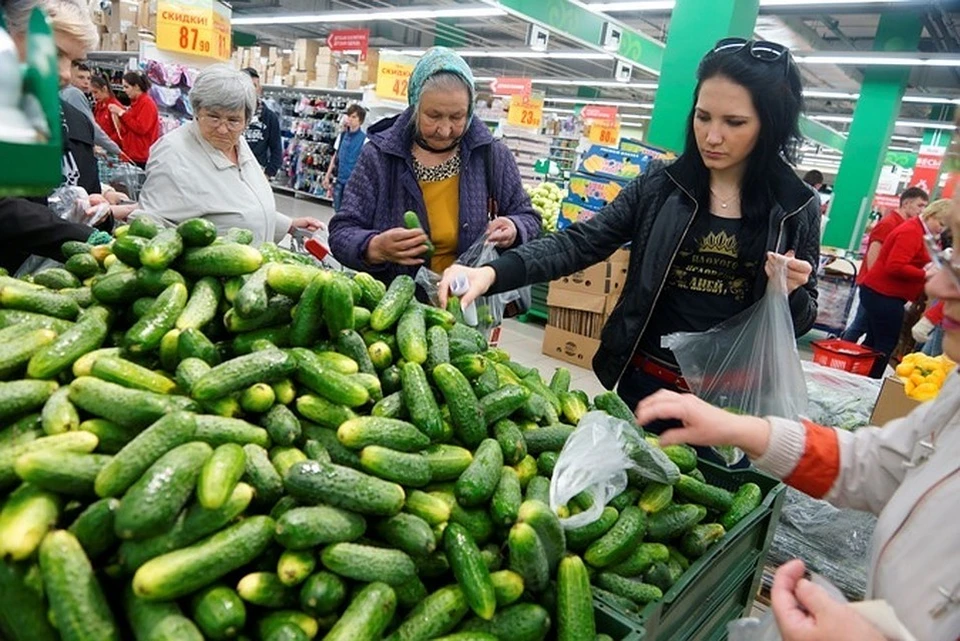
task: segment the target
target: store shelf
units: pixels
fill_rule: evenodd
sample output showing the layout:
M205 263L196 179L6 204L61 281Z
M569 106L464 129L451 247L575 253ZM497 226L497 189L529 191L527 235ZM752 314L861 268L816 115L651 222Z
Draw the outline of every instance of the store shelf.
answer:
M332 199L296 189L289 187L272 183L269 183L274 191L278 191L289 195L305 197L326 203L333 203Z
M362 96L364 92L362 89L353 90L334 88L293 87L285 85L266 84L262 86L264 90L299 92L310 94L332 93L349 96Z

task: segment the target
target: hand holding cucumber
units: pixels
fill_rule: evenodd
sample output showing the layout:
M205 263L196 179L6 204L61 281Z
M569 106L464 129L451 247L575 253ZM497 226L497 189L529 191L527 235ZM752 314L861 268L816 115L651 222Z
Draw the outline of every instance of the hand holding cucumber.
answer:
M388 262L404 265L422 265L424 261L421 256L428 250L427 243L429 239L422 229L406 229L398 227L384 231L373 237L368 245L366 253L366 261L372 264L380 264Z
M771 429L770 423L765 419L735 414L711 405L693 395L662 390L642 400L636 408L636 417L639 424L644 425L658 419L679 420L683 427L666 430L660 437L660 444L664 446L681 443L703 446L734 445L742 450L752 459L758 458L767 450Z
M439 284L439 296L441 308L445 308L451 292L451 286L458 274L462 274L469 280L469 289L466 294L460 296L461 308L465 308L477 298L485 293L496 282L496 274L492 267L486 266L478 268L472 268L459 265L453 265L444 271L442 278Z
M793 560L781 566L776 572L771 593L773 610L784 641L837 641L856 638L860 641L880 641L885 638L879 631L850 606L834 599L821 587L804 578L804 563L799 560Z

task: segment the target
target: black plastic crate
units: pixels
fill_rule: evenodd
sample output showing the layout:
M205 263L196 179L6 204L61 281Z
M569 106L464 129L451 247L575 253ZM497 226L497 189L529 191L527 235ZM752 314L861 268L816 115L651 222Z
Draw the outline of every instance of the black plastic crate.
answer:
M755 483L761 488L764 497L760 506L741 521L689 568L661 600L648 605L638 614L620 611L615 605L603 603L628 619L640 622L645 630L647 641L686 641L690 639L712 639L713 628L724 628L727 621L749 610L761 581L764 562L771 544L782 505L785 488L779 481L754 469L733 470L702 460L697 464L709 483L733 491L749 481Z
M641 624L634 617L629 617L594 597L594 609L597 633L607 634L616 641L643 641L645 634Z

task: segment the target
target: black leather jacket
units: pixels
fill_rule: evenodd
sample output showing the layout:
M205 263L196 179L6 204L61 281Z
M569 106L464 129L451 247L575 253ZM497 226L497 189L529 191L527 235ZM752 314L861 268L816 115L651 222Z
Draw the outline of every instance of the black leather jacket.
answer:
M655 169L629 183L616 199L590 220L526 244L505 254L491 265L498 276L490 293L510 290L523 285L554 280L604 260L625 243L632 243L629 270L621 296L602 333L600 347L593 361L594 371L605 388L613 389L624 374L650 319L672 263L699 209L693 195L692 178L680 159L672 165ZM791 294L789 301L797 337L811 330L817 315L817 270L820 250L820 210L815 193L795 175L788 165L779 161L769 176L776 203L771 209L766 244L766 250L784 253L793 249L797 257L810 263L814 270L808 283ZM753 292L754 302L764 295L767 279L764 269L759 269Z

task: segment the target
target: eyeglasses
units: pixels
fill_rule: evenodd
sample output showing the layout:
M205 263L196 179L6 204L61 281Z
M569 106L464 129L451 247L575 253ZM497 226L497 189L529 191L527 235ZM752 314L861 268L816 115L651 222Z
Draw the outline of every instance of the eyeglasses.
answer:
M933 265L935 269L947 272L951 278L955 286L960 290L960 265L951 261L947 250L941 248L937 238L931 233L924 234L924 240Z
M720 53L727 54L736 53L747 47L751 57L766 62L774 62L789 56L789 50L784 46L778 43L767 41L748 40L743 38L730 37L719 40L711 53L716 54Z
M206 114L201 114L198 118L204 120L208 125L214 129L219 129L221 125L225 125L228 130L236 132L244 129L246 125L244 120L239 118L225 118L218 116Z

